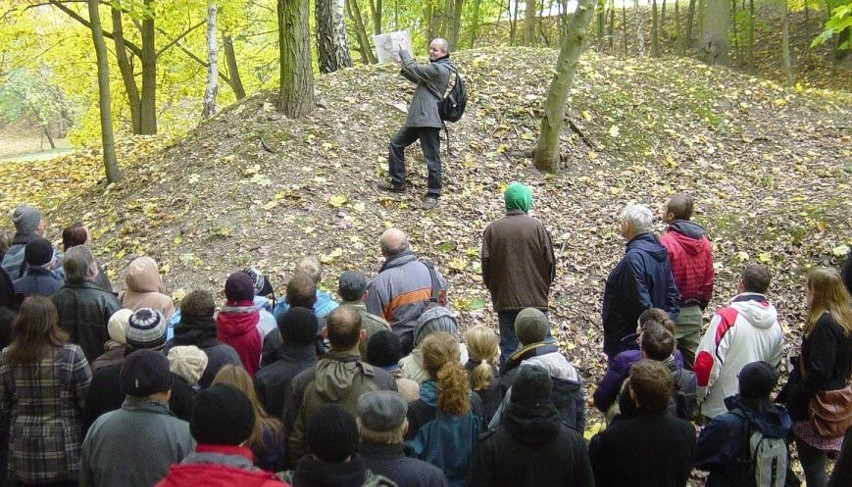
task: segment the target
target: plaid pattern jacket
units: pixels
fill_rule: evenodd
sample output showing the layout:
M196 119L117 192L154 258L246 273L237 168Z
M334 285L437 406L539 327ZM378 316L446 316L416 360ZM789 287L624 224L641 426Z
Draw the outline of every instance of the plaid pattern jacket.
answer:
M51 347L45 356L39 362L25 365L9 364L7 347L0 355L0 413L10 418L9 467L14 478L24 483L40 483L76 480L79 475L80 450L83 437L82 426L82 414L85 399L92 375L86 359L79 346L68 343L60 347Z

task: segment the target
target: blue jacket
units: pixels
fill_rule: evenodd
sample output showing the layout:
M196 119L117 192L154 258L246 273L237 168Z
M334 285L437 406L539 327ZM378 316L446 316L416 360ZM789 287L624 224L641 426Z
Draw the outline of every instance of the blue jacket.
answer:
M49 297L64 285L64 280L57 276L50 270L40 267L28 267L24 276L14 281L15 292L26 296L33 295L40 295L45 297Z
M712 419L702 431L697 441L694 467L711 472L706 483L706 487L720 487L738 485L747 467L747 452L742 451L746 441L747 428L746 419L734 413L728 412ZM738 409L742 410L749 422L767 438L788 438L792 423L786 409L767 401L760 405L736 395L724 399L729 411Z
M612 358L627 347L621 342L622 338L636 330L638 318L643 311L652 307L664 309L673 320L677 317L679 296L674 281L666 249L652 233L646 232L636 236L627 243L625 255L610 274L606 281L602 312L602 320L604 332L604 352Z

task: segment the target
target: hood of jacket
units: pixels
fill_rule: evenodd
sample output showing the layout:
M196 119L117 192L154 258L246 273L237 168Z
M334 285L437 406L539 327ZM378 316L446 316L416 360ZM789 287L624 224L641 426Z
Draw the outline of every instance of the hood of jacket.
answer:
M675 243L683 249L686 254L692 256L704 253L709 245L709 242L704 238L704 229L700 226L687 220L677 220L669 226L669 230L667 236L672 238Z
M192 317L182 316L180 322L174 326L174 335L173 339L176 345L195 345L202 349L214 346L218 344L217 335L217 327L216 320L212 317Z
M564 355L557 351L556 351L524 359L521 363L521 365L527 364L540 366L546 370L553 380L580 382L581 380L577 371Z
M523 443L541 443L553 440L559 433L562 422L558 411L552 400L536 404L531 404L520 402L510 402L507 411L504 423L507 432L514 438Z
M773 324L777 322L777 309L768 301L764 295L756 293L743 293L733 297L730 303L730 307L734 308L746 320L755 327L763 329L770 328Z
M366 375L365 365L361 362L359 353L335 351L331 350L323 358L317 362L315 376L315 389L320 396L329 401L337 402L347 394L354 380L357 375Z
M438 402L437 403L438 395L437 383L435 380L429 379L420 384L420 398L424 403L433 408L437 408Z
M640 251L646 253L655 260L659 262L667 261L668 257L668 253L666 248L661 244L656 236L650 232L644 232L632 238L626 245L626 250L629 254L630 251Z
M768 400L758 401L745 399L738 395L734 395L725 399L725 404L729 411L737 409L741 409L751 424L765 436L771 438L786 438L792 426L792 422L786 409L782 406L774 404Z
M250 450L243 447L204 445L196 445L196 451L188 456L179 464L171 467L167 476L159 485L168 487L175 486L190 486L203 485L207 487L223 487L237 485L247 487L260 487L272 485L282 485L272 473L260 470L252 464L253 457Z
M293 473L293 485L308 487L323 487L328 486L351 487L362 487L367 479L367 468L363 459L357 454L351 457L349 461L337 463L327 463L321 462L310 455L306 456L299 460Z
M141 257L132 261L128 267L125 279L128 291L141 292L157 292L164 293L164 288L155 260L149 257Z
M381 273L383 271L390 268L399 267L417 259L416 255L411 251L407 250L394 255L389 257L382 266L379 272Z
M259 310L249 302L236 302L234 306L229 306L221 309L216 318L216 322L220 336L231 337L244 335L250 332L256 332L256 327L260 318Z

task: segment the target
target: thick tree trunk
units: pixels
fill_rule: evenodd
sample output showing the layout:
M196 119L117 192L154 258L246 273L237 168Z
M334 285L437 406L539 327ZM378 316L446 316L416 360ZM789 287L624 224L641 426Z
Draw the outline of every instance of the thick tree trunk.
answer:
M45 135L48 140L51 149L55 149L56 147L55 142L50 131L48 124L45 123L43 126L43 130Z
M344 0L316 0L315 16L317 49L320 72L328 73L352 66L352 62L349 51L344 18Z
M614 29L615 7L614 0L610 0L608 12L609 16L608 27L608 32L607 34L609 51L612 55L614 46Z
M662 0L661 10L660 25L660 29L663 34L665 32L666 16L666 0Z
M791 57L789 27L789 9L787 0L781 0L782 24L782 65L786 80L788 86L792 86L794 82Z
M480 25L481 19L480 20L481 10L481 0L474 0L471 18L470 40L469 45L470 48L474 48Z
M754 35L756 18L754 0L749 0L749 16L746 37L746 61L749 69L754 69Z
M726 2L722 0L709 0L704 3L704 8L702 12L702 48L706 62L713 64L717 62L726 62L728 55L728 36L731 26L731 16L730 5Z
M242 83L232 39L230 35L225 35L223 38L223 43L224 51L229 77L229 85L232 89L237 100L243 100L246 96L245 90Z
M622 2L622 35L623 53L626 57L628 53L628 38L627 23L626 6L626 2Z
M116 58L117 62L124 86L129 108L131 115L131 130L133 134L141 134L141 109L139 93L131 63L128 57L123 33L122 16L122 12L114 6L111 10Z
M507 15L509 16L510 32L510 45L516 45L517 37L517 27L519 8L519 1L508 0L507 9ZM511 9L514 5L514 10Z
M107 181L111 183L121 180L122 176L116 157L111 112L111 98L110 94L108 56L98 9L98 0L87 0L92 35L97 61L97 71L99 95L99 103L104 164Z
M382 26L383 4L382 0L370 0L368 1L373 24L373 31L374 35L378 35L382 33Z
M456 49L459 44L461 34L462 20L462 15L464 4L464 0L452 0L450 3L453 9L447 14L450 15L448 36L447 39L452 49Z
M696 4L696 0L689 0L685 28L685 32L682 45L682 51L693 47L694 35L693 30Z
M606 0L598 0L596 3L597 25L597 50L602 51L604 47L605 39L606 4Z
M550 86L544 108L544 114L541 121L539 138L534 155L534 165L538 170L548 172L555 172L559 169L560 155L560 135L564 122L568 94L573 82L574 75L587 33L588 28L594 13L594 0L578 0L578 5L561 46L556 66L556 71Z
M680 52L683 53L683 44L681 40L681 27L680 22L679 1L675 1L674 6L674 22L675 26L674 33L675 38L678 42Z
M731 25L732 33L731 37L734 43L734 50L736 62L736 66L738 67L742 65L742 55L739 42L739 37L737 21L736 22L737 14L737 0L731 0Z
M142 70L141 115L141 134L150 135L157 133L156 97L157 79L157 56L155 42L155 22L153 14L146 14L142 21L141 33L142 47L142 54L141 58ZM153 11L154 0L145 0L144 3L149 12Z
M280 70L280 84L278 108L289 118L302 118L315 109L314 86L309 40L308 2L301 0L278 0L277 4Z
M202 106L202 117L208 118L214 115L216 111L216 98L218 91L218 50L216 36L216 24L217 8L214 1L209 1L208 5L207 14L206 47L207 45L207 81Z
M636 18L636 31L638 52L640 56L645 56L646 52L644 28L645 18L643 10L639 8L638 0L633 0L634 8L634 14Z
M526 0L525 5L524 34L524 45L529 46L535 45L535 25L537 0Z
M370 43L370 40L366 30L366 26L362 18L360 7L356 0L347 0L346 7L350 16L354 22L355 35L359 45L359 51L363 64L375 64L377 60Z

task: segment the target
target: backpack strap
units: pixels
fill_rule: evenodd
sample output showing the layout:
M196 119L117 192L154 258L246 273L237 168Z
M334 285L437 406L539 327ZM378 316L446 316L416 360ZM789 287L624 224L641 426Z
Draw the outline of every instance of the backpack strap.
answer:
M438 280L436 271L431 263L421 260L420 261L427 269L430 275L431 285L431 295L429 301L431 303L440 303L440 284Z

